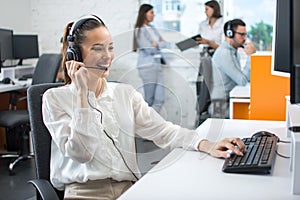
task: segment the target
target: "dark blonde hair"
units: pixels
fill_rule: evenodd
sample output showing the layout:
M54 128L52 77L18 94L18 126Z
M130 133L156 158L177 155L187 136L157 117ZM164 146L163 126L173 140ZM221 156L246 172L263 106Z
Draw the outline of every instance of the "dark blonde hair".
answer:
M74 40L72 45L76 45L80 50L81 51L82 50L81 46L84 41L85 41L86 37L85 33L88 31L95 29L101 26L102 26L106 27L104 23L99 23L101 22L97 20L92 18L87 20L82 24L75 30L74 29L72 35L74 39ZM65 62L67 61L66 54L67 49L69 46L68 36L70 35L70 31L74 23L75 22L69 22L64 29L64 31L62 39L62 53L63 57L62 59L61 66L64 72L64 80L65 84L69 84L71 83L71 79L68 74Z

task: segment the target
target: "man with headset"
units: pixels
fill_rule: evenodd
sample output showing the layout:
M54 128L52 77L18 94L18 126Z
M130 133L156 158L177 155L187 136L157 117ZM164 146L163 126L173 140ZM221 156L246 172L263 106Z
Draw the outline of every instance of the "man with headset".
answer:
M256 52L256 49L251 42L246 42L247 37L246 26L245 22L239 19L234 19L225 23L224 28L225 40L219 47L215 52L212 58L212 67L211 100L212 102L209 108L209 112L212 117L224 118L228 118L229 114L229 92L237 85L246 85L250 80L250 55ZM242 68L240 61L240 57L238 53L238 48L243 48L243 49L247 56L247 61L245 67Z

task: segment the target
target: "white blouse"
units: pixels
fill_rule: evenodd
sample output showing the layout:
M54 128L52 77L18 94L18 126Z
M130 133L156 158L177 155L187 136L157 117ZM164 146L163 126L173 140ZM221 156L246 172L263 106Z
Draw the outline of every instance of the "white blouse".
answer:
M207 19L201 22L199 25L198 33L204 38L209 40L213 41L219 45L220 45L225 38L223 28L224 24L223 23L223 17L219 17L221 18L218 18L212 27L209 24L209 19Z
M108 82L102 94L97 99L92 91L88 93L88 98L91 105L89 108L77 108L76 86L72 84L57 88L50 89L43 95L43 116L44 122L52 137L50 173L50 178L53 185L58 189L63 190L65 184L76 182L85 182L89 180L112 178L118 181L127 180L135 180L135 178L126 166L116 148L120 150L130 169L134 172L136 176L140 177L140 172L138 168L135 149L135 133L141 137L152 141L161 148L169 148L182 147L189 150L197 150L198 145L202 138L197 133L195 130L189 130L166 121L150 107L146 103L141 94L129 85ZM104 132L105 131L114 140L116 147Z

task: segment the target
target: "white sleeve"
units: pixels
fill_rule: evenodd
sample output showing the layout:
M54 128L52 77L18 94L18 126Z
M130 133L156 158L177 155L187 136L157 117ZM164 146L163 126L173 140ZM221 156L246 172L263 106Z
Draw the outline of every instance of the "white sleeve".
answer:
M153 142L157 145L162 148L167 148L167 147L172 149L177 147L181 147L190 150L198 150L198 144L202 139L195 130L190 130L171 123L172 122L165 121L153 108L149 107L147 103L144 100L141 94L136 91L133 95L133 100L132 104L134 109L135 115L135 125L136 133L143 138L154 141Z

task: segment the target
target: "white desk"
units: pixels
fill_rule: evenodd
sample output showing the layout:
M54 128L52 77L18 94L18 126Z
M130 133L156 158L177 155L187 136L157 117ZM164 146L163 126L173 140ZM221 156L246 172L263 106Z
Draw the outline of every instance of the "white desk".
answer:
M269 175L252 175L223 173L221 170L224 160L212 157L200 152L186 151L182 149L175 149L161 161L119 198L121 200L172 199L186 199L190 200L199 199L294 199L300 199L300 195L291 195L291 174L289 170L289 159L276 156L273 172ZM273 132L285 140L285 122L271 121L264 121L217 119L207 119L197 130L201 133L208 134L209 138L237 137L250 136L255 132L259 130L268 130ZM280 143L278 146L278 152L285 155L289 155L289 144Z
M24 81L20 81L17 79L23 76L21 75L29 74L33 74L35 67L36 66L30 65L23 65L25 66L21 66L2 68L1 71L0 76L0 80L4 79L2 78L8 77L14 81L15 82L14 86L13 84L0 84L0 93L12 91L17 90L25 89L29 87L31 85L32 79L28 79Z
M5 67L1 68L0 78L1 80L6 77L8 77L12 79L16 79L21 77L22 75L29 74L33 74L35 67L36 66L30 65L23 65L21 66L9 67Z
M20 81L16 79L15 81L14 79L15 84L14 85L12 84L0 84L0 93L2 93L12 91L26 89L31 85L32 79L28 79L24 81Z
M241 104L239 103L245 104L245 106L249 107L250 101L250 86L249 84L245 86L236 86L230 91L229 96L230 100L229 111L229 115L230 119L233 119L234 117L234 105L237 104Z

